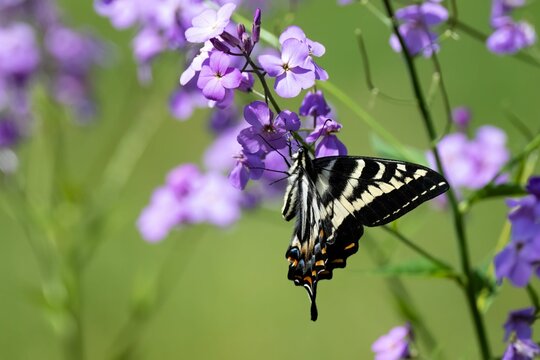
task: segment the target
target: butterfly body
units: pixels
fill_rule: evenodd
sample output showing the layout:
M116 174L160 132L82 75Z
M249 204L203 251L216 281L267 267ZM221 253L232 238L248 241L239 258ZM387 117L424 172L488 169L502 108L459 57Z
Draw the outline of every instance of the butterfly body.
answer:
M301 148L292 158L293 162L289 170L288 186L285 194L282 215L287 222L296 217L296 221L291 242L286 254L289 264L288 278L306 289L311 302L311 320L317 320L316 294L318 281L332 278L334 268L345 268L347 258L358 251L358 241L363 233L363 226L376 226L383 225L396 219L422 203L448 190L448 183L440 174L424 166L400 161L367 157L335 156L312 159L306 149Z

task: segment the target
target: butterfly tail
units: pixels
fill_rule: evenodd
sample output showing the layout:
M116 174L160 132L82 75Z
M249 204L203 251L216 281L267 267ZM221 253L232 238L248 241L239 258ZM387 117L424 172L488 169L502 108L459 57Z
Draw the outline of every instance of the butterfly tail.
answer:
M316 302L316 282L315 282L311 285L307 283L303 284L308 294L311 304L311 319L312 321L316 321L318 317L318 312Z

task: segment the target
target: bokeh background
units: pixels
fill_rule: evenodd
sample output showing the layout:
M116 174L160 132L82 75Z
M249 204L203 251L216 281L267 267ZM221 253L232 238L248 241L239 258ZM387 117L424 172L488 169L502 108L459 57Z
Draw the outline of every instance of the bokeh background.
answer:
M206 122L207 112L201 110L185 123L174 120L167 111L168 97L184 67L180 56L170 53L154 62L154 82L144 87L138 83L130 46L133 30L119 31L94 12L90 1L58 1L74 26L89 29L108 42L112 53L106 67L93 73L100 110L94 123L82 127L55 113L40 113L34 136L18 150L28 187L38 204L47 198L47 183L51 173L47 160L51 155L50 122L57 122L63 134L62 150L67 164L64 170L74 199L89 195L104 174L111 158L122 144L124 153L141 155L122 189L111 198L105 227L96 232L97 252L80 276L81 329L85 360L115 358L126 343L133 344L123 359L369 359L371 342L394 326L405 323L397 312L386 278L373 271L377 266L362 244L371 241L391 255L391 261L397 263L416 258L415 254L378 229L369 229L361 242L360 252L349 259L347 269L336 272L333 280L319 284L319 321L311 323L306 293L286 279L287 263L284 256L293 226L281 220L278 201L246 214L230 230L201 226L176 230L164 241L155 245L143 241L135 227L136 218L169 169L183 162L201 162L202 154L211 141ZM326 55L319 62L329 72L332 83L343 90L404 144L420 149L427 149L427 137L413 99L404 64L388 45L389 30L359 3L342 8L333 1L299 1L295 15L276 8L263 13L263 26L276 33L291 22L302 27L309 37L326 45ZM467 105L473 109L473 126L495 124L507 132L512 153L521 150L526 142L505 115L510 110L533 129L540 127L540 69L511 58L492 55L482 43L458 31L459 38L443 40L440 60L452 105ZM60 359L66 355L60 338L71 326L61 311L45 304L35 293L44 291L53 299L62 299L64 290L53 283L42 285L38 266L30 248L24 226L0 206L0 359ZM438 359L477 359L476 344L464 294L449 280L408 277L403 280L438 345ZM400 221L401 228L414 241L460 268L450 214L425 205ZM476 205L466 222L474 264L488 262L502 229L507 210L501 198ZM485 317L494 354L503 354L502 326L508 310L529 305L525 292L505 284ZM376 155L370 141L372 131L344 105L329 97L340 121L344 126L340 136L352 154ZM363 31L376 85L388 94L411 101L397 104L373 97L367 89L354 33L358 27ZM458 1L460 19L488 34L490 1ZM68 242L81 235L69 226L92 214L76 200L56 210L53 215L63 227L62 239ZM124 135L133 124L148 127L148 144L121 143ZM540 24L540 3L534 2L519 13L534 25ZM425 89L429 88L433 66L429 60L417 59ZM431 105L440 131L445 119L439 94ZM159 292L158 305L148 312ZM298 99L285 103L292 107L298 106Z

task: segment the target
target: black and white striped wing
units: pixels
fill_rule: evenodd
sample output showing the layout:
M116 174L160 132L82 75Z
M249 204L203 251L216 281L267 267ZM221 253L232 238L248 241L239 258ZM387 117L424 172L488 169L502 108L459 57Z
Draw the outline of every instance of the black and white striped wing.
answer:
M358 241L363 233L363 225L370 226L383 225L396 219L426 201L446 191L448 187L446 180L436 172L420 165L398 161L374 158L341 156L320 158L312 160L304 153L300 154L289 171L290 177L282 213L286 221L296 217L296 223L292 239L286 254L289 264L288 278L297 285L306 288L311 301L311 320L317 320L316 296L318 280L332 279L333 269L345 267L347 258L358 250Z
M447 191L449 187L447 182L439 173L421 165L400 161L366 157L334 156L314 159L313 163L317 178L316 187L322 201L322 206L331 207L338 203L347 210L348 216L367 226L377 226L386 224L400 217L415 208L422 203Z

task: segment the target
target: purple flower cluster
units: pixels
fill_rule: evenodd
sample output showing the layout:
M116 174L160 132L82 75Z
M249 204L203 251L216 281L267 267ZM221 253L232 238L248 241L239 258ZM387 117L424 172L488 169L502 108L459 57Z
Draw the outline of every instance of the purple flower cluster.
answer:
M517 22L512 19L511 14L514 9L523 6L526 0L492 0L491 19L491 25L494 31L488 38L486 43L489 50L494 53L499 54L513 54L524 48L532 46L536 41L536 34L534 28L528 23L524 21Z
M421 54L425 57L430 57L435 52L439 51L438 36L433 30L434 27L444 22L448 19L448 13L447 9L434 0L429 0L419 4L409 5L396 11L395 18L403 23L399 27L399 31L407 47L408 53L412 56ZM402 52L402 47L397 36L393 34L390 39L390 46L397 52Z
M28 134L33 114L31 94L33 85L40 79L51 80L44 85L50 88L50 92L55 100L73 109L78 119L85 119L94 112L94 104L91 97L89 73L94 66L102 60L103 49L99 42L91 36L69 27L64 24L54 3L48 0L38 1L22 1L6 2L0 8L0 148L14 148L24 135ZM40 77L43 73L47 76Z
M208 223L223 227L234 223L240 216L243 200L242 193L230 186L225 176L218 172L210 171L204 174L194 164L185 164L170 171L167 177L165 185L158 188L153 193L150 204L143 210L137 222L138 230L147 241L154 242L162 240L173 228L188 224Z
M524 48L531 46L536 42L536 34L533 27L525 21L521 21L517 22L512 19L511 14L514 9L525 5L525 0L493 0L491 6L491 26L494 30L487 40L486 44L489 50L496 54L513 54Z
M266 173L274 171L283 172L283 163L279 159L287 156L289 152L281 151L288 146L292 146L291 132L295 132L300 137L301 120L297 114L289 110L283 110L276 117L265 102L255 101L245 107L244 112L244 119L251 125L240 132L237 139L242 148L236 157L237 163L230 176L231 184L237 188L244 189L249 179L258 180ZM347 150L344 144L337 138L336 133L343 127L339 123L326 117L331 112L321 91L306 94L298 114L309 117L304 119L304 123L314 123L314 129L304 137L304 141L315 146L314 152L316 157L347 154ZM279 161L276 167L267 163L267 158L273 158L274 162ZM264 172L260 169L270 169Z
M540 177L530 177L527 187L529 195L520 199L510 200L507 202L511 210L508 216L512 226L511 240L503 250L496 255L494 260L496 276L499 281L506 277L514 286L523 287L527 285L534 271L540 277Z
M410 358L411 354L410 344L414 337L412 331L411 326L408 324L403 326L399 326L391 329L389 333L382 336L375 341L372 346L372 350L375 354L375 360L397 360Z
M469 139L464 132L458 132L447 135L441 139L437 146L441 157L442 164L448 180L451 185L458 188L477 189L482 187L492 180L498 173L509 158L509 153L506 147L506 134L500 129L496 127L487 125L478 128L474 139ZM436 166L435 160L431 151L427 156L430 166Z
M203 44L180 77L181 87L170 97L171 108L178 118L184 119L190 116L195 108L209 106L214 108L210 121L210 128L217 138L205 154L205 163L210 172L216 174L229 173L230 188L244 189L250 179L276 181L286 173L288 156L298 144L290 139L301 137L314 146L316 156L346 154L346 148L337 138L336 134L342 126L329 118L330 109L321 91L308 92L300 108L299 114L306 117L305 131L299 132L302 122L298 114L289 110L278 110L277 116L268 104L271 94L265 93L266 102L253 101L243 108L243 118L247 123L239 123L240 117L234 104L234 91L252 92L255 85L253 73L263 82L269 77L275 77L275 89L277 94L283 97L293 97L314 85L316 80L326 80L329 74L313 60L325 53L324 45L309 39L299 27L291 26L282 33L279 40L282 50L280 55L260 55L256 63L253 54L259 41L261 22L261 11L256 9L249 34L243 24L233 25L229 19L235 9L235 4L227 3L217 9L200 6L198 12L192 11L188 23L182 23L186 42ZM139 219L139 228L144 238L153 241L162 239L172 227L188 223L194 223L192 201L187 202L173 187L167 185L156 190L151 202ZM242 206L252 206L262 199L280 193L280 187L271 187L258 183L243 193L240 198L229 201L238 209ZM113 23L129 26L134 21L140 21L140 15L134 16L128 23L114 17ZM232 221L218 221L213 218L204 221L220 225L230 225ZM185 199L199 198L196 191ZM239 213L221 207L230 214ZM168 212L168 216L159 216L163 212ZM102 7L110 6L101 2ZM226 219L237 219L233 216Z
M507 321L504 325L505 332L504 341L510 341L502 359L505 360L531 360L540 355L540 347L531 339L532 335L532 325L536 319L536 309L531 307L509 312Z

